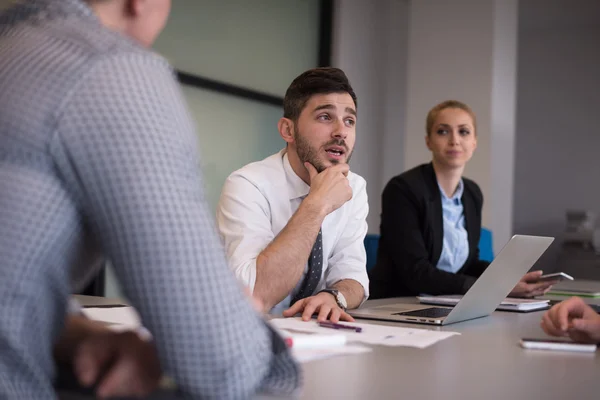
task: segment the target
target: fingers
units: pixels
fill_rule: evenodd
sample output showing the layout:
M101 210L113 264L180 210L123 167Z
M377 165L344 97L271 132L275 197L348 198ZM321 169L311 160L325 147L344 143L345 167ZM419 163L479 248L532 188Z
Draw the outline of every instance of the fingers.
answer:
M541 270L536 270L538 271L533 271L528 273L524 275L521 279L522 282L533 283L537 282L539 278L539 277L543 275L543 271Z
M554 322L562 331L566 332L569 326L569 317L570 311L569 307L564 304L559 304L556 309L555 314Z
M307 300L306 298L298 301L291 307L284 311L283 311L282 315L285 317L292 317L303 310L304 308L304 304Z
M333 308L327 305L323 304L319 307L319 312L317 317L317 321L322 322L327 320Z
M595 314L594 319L582 318L573 319L571 322L571 327L568 332L569 336L576 342L589 343L600 343L600 318Z
M322 295L318 295L300 300L287 310L283 312L283 317L291 317L302 311L302 320L306 321L310 320L315 312L318 312L317 319L320 322L329 320L333 322L339 322L340 320L349 321L355 321L350 315L346 313L334 303L332 304L330 298L329 300L330 295L326 293L326 297Z
M95 337L83 342L76 351L74 359L74 370L78 380L83 387L88 387L94 384L99 378L102 371L110 361L114 354L114 349L109 345L108 341L104 341L102 337Z
M553 306L546 314L552 322L555 327L565 333L569 327L571 319L581 317L584 313L586 305L579 297L573 297Z
M332 166L327 169L330 170L337 173L337 172L341 173L346 176L347 176L348 173L350 169L349 170L349 165L346 163L340 163L342 164L337 164Z
M306 321L310 320L315 311L323 305L320 302L316 301L314 297L310 297L311 300L306 302L303 313L302 314L302 321Z
M354 318L344 311L339 310L341 311L341 313L340 320L344 321L353 322L355 321Z
M121 358L113 365L111 369L103 378L99 384L96 392L98 397L103 398L122 396L139 396L141 389L139 379L131 379L135 374L135 367L131 360Z
M552 283L548 282L532 283L527 283L519 282L520 290L520 296L525 297L531 297L540 296L547 292L552 287Z
M340 317L342 313L342 311L340 308L334 307L331 311L330 318L329 318L331 322L336 323L340 321Z
M116 397L140 397L148 395L158 387L161 376L161 370L157 355L153 344L146 342L142 342L138 336L122 336L117 344L120 349L118 357L116 357L110 369L102 379L97 388L97 396L101 398Z
M336 173L340 173L347 177L349 171L350 171L348 163L342 163L340 164L336 164L330 167L326 168L324 172ZM304 165L307 170L312 181L319 173L313 165L308 162L305 162Z
M314 166L310 163L309 162L305 162L304 165L308 172L310 177L311 183L318 174L318 172Z
M556 325L555 325L553 320L552 319L550 312L546 312L542 317L541 326L545 333L552 336L565 336L566 332L562 330Z

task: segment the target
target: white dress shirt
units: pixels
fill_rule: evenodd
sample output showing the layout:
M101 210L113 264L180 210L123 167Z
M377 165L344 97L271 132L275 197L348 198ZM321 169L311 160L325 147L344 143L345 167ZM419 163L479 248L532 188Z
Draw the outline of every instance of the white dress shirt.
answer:
M231 174L225 182L217 209L217 220L218 228L226 250L229 264L239 280L253 291L257 277L256 264L257 257L274 239L287 224L303 200L308 195L310 187L293 171L285 149L261 161L249 164ZM322 277L314 293L345 279L354 279L363 286L366 300L368 296L368 278L366 270L366 255L363 241L367 231L368 203L366 189L366 181L358 175L349 171L348 178L354 196L340 208L326 216L321 226L323 242L323 262ZM303 275L289 295L271 310L272 314L279 314L290 306L291 299L298 292L308 269L306 263Z

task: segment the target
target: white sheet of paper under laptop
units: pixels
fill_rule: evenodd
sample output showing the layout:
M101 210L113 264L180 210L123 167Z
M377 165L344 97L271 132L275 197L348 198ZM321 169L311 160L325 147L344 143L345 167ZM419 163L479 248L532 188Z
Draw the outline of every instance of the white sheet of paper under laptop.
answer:
M540 309L544 309L548 307L549 300L530 299L506 298L497 308L497 310L510 311L532 311ZM452 306L457 304L462 299L462 295L443 295L441 296L418 296L417 298L421 303L426 304Z

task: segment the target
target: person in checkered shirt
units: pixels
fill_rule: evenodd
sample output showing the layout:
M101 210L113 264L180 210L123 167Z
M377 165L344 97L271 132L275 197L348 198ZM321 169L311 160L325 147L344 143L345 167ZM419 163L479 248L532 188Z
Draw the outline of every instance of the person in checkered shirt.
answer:
M293 394L301 384L299 369L282 341L255 312L227 264L203 191L195 129L169 63L147 49L165 25L170 6L170 0L24 0L0 14L0 211L0 399L43 399L56 397L52 384L55 373L53 346L63 331L68 299L73 287L80 287L95 274L91 267L104 258L111 261L127 298L139 312L144 325L153 333L155 350L164 372L174 378L181 393L194 397L227 399L249 397L257 391ZM99 369L114 367L102 364Z

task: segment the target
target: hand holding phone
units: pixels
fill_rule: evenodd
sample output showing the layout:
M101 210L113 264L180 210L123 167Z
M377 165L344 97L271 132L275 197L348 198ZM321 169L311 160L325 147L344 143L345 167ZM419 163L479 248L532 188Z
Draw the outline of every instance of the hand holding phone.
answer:
M523 338L520 342L521 347L526 349L545 350L563 351L584 352L595 352L597 348L597 344L587 344L574 342L565 340L545 339Z
M555 273L543 275L538 278L537 282L562 281L563 280L574 280L574 278L567 274L563 272L557 272L559 273Z

